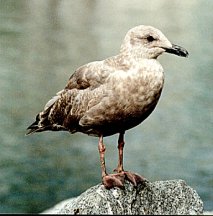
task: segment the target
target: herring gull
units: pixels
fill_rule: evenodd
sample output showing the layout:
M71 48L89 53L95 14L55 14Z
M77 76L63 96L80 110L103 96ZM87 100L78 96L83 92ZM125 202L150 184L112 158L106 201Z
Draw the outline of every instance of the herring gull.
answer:
M38 114L34 123L28 127L28 134L50 130L51 131L67 131L71 133L80 132L93 136L99 137L98 148L100 155L102 182L106 188L118 187L123 188L125 179L129 180L132 184L136 185L144 181L143 177L135 173L123 169L123 163L124 135L125 131L136 126L145 120L149 116L156 106L162 91L164 80L163 68L156 58L165 52L184 57L188 56L188 51L177 45L172 44L164 35L161 31L151 26L140 25L133 28L128 31L121 46L119 54L108 58L104 60L91 62L80 67L72 74L65 88L56 94L52 99L48 101L43 110ZM106 170L105 161L105 146L103 142L103 137L112 135L117 133L119 134L118 143L118 164L114 174L108 174Z

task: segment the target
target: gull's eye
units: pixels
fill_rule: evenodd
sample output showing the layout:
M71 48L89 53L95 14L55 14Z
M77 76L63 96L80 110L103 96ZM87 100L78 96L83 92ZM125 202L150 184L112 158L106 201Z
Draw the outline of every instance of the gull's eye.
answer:
M152 36L150 35L146 38L148 42L151 42L155 40L156 39Z

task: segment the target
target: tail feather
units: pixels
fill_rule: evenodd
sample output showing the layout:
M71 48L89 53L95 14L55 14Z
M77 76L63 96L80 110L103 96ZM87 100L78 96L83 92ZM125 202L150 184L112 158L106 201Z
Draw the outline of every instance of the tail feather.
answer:
M29 135L38 132L40 132L48 130L54 131L65 130L67 129L61 125L59 125L56 123L52 124L49 119L49 114L51 107L48 108L44 110L45 111L39 113L36 117L36 121L31 124L27 129L28 130L30 130L24 135Z
M29 129L31 130L27 129L30 130L25 134L26 136L32 134L36 132L38 132L39 129L33 128L35 129Z
M51 127L50 127L44 126L46 127L38 127L32 128L28 128L29 131L25 134L26 136L37 132L40 132L51 129Z
M45 127L45 126L41 124L42 120L41 117L41 113L39 113L36 117L36 121L30 125L27 129L28 130L30 130L25 134L28 135L32 134L36 132L43 131Z
M44 110L44 111L39 113L36 117L36 121L31 124L27 129L28 130L30 130L25 134L28 135L32 134L36 132L41 132L47 130L51 128L51 126L50 122L48 118L49 112L51 107L47 108L49 109Z
M36 121L30 125L27 129L28 130L30 130L25 134L28 135L32 134L36 132L40 132L48 130L58 131L59 130L64 130L66 129L62 126L57 124L57 122L52 123L52 119L50 122L50 118L51 118L49 115L51 111L51 110L55 103L60 97L64 90L58 92L56 96L55 96L50 100L49 100L45 106L43 111L39 113L36 117Z

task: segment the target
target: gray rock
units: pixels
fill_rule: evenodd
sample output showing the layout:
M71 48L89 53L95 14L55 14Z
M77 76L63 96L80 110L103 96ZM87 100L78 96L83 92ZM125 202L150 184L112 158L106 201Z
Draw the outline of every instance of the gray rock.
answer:
M199 215L203 213L203 203L197 193L182 180L169 180L167 181L157 181L152 183L147 181L135 188L132 184L127 181L125 183L125 189L114 188L109 190L105 189L103 185L100 184L90 188L79 196L78 197L63 201L51 209L47 210L42 213L55 214L132 214L139 215L154 214L175 215L179 214L188 215Z

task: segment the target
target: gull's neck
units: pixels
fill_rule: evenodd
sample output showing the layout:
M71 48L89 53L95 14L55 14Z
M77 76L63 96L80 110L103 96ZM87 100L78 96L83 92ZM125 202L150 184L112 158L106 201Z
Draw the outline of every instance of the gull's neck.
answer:
M134 63L135 65L135 63L139 63L139 64L145 60L148 60L144 54L144 52L143 52L139 49L132 49L128 47L122 46L121 45L120 54L117 56L120 56L121 60L122 58L124 62L125 60L125 63L129 63L130 65Z

